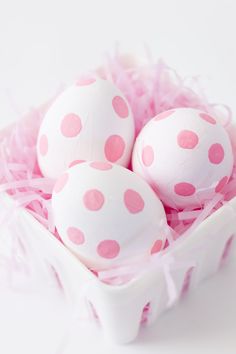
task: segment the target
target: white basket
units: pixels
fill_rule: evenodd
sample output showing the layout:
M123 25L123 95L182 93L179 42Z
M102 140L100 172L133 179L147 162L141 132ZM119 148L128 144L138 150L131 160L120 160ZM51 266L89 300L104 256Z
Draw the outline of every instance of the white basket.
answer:
M47 230L23 208L15 209L14 201L6 194L1 194L0 218L15 210L10 221L20 233L24 245L28 253L40 255L41 260L53 267L58 276L69 301L75 304L80 314L93 308L96 313L105 335L108 339L118 343L126 343L131 341L137 336L144 308L148 304L147 324L151 324L164 311L171 306L188 290L197 286L200 281L213 274L218 270L223 261L227 258L236 234L236 197L212 214L187 237L180 238L170 247L164 251L158 262L147 271L141 273L130 282L120 286L113 286L103 283L94 275ZM14 237L12 227L6 222L0 231L1 237L9 240ZM38 252L33 252L36 248Z

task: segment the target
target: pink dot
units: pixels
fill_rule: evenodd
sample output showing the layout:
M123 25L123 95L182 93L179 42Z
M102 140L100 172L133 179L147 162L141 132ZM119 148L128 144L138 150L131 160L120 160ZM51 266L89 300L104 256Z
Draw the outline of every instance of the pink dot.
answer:
M215 189L215 192L218 193L224 188L228 181L228 177L226 176L222 178L218 183Z
M40 138L39 145L39 150L41 155L45 156L47 154L48 150L48 140L46 135L42 135Z
M77 245L80 245L84 243L84 241L85 241L83 232L79 229L74 227L69 227L67 230L67 234L70 241Z
M111 135L107 140L105 144L105 149L104 147L105 153L105 157L106 155L107 160L114 163L115 162L121 158L124 152L125 148L125 143L122 137L118 135Z
M165 111L157 115L154 119L156 121L158 121L166 118L173 114L175 111L176 110L167 110L169 111Z
M69 168L74 166L78 164L80 164L84 162L86 162L86 160L75 160L73 161L69 164Z
M64 137L73 137L77 136L80 132L82 127L81 120L79 116L73 113L68 113L63 119L61 123L61 131Z
M117 114L120 118L127 118L129 114L129 111L128 106L124 99L123 98L119 96L115 96L112 101L112 104L113 108Z
M177 141L179 146L180 147L184 149L194 149L195 147L198 143L199 139L197 134L192 131L186 130L184 130L180 132L177 137Z
M104 240L100 242L97 247L97 252L99 255L100 256L107 259L112 259L118 256L118 255L120 251L120 247L117 241L113 240Z
M148 167L149 165L150 167L153 162L154 158L154 152L151 146L148 145L144 147L142 151L142 160L144 165Z
M224 150L221 144L217 143L212 145L211 146L208 152L208 156L211 163L215 164L219 164L223 161L224 157Z
M163 244L162 240L156 240L151 249L151 254L157 253L157 252L161 251Z
M189 183L183 182L175 185L174 188L176 194L182 196L190 196L194 195L195 191L196 191L195 187L191 184Z
M199 114L200 118L201 118L206 121L212 124L216 124L216 120L208 114L204 113L201 113Z
M90 166L95 169L101 170L103 171L112 169L112 165L110 163L99 161L95 161L91 163L90 162Z
M65 186L67 182L69 177L68 173L64 173L64 174L60 176L56 183L54 188L54 192L57 193L61 192L62 190Z
M94 189L90 189L92 190L88 190L84 195L83 199L85 207L89 210L94 211L101 209L104 203L104 197L102 193L98 190Z
M125 191L124 196L124 202L126 207L129 211L129 212L134 214L142 211L144 207L144 201L140 194L137 192L131 189L129 189Z
M96 79L92 77L84 76L82 77L81 77L76 81L76 85L81 86L86 86L92 84L96 82Z

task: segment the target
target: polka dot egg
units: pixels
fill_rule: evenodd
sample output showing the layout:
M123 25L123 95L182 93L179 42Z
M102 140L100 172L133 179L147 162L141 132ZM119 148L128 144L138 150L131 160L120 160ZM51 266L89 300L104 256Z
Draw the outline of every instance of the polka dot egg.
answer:
M40 168L44 176L52 178L57 178L65 169L81 160L101 160L119 164L125 166L129 165L134 138L134 122L131 111L127 101L119 90L111 82L104 80L91 78L87 78L83 80L80 80L74 85L63 92L54 102L47 113L41 125L38 137L37 150L38 160Z
M121 166L103 162L86 162L70 167L58 180L54 188L52 199L52 206L57 229L65 245L76 254L85 265L96 270L106 269L131 259L140 259L163 249L165 237L162 231L166 223L166 216L161 202L147 183L137 175Z
M208 114L195 109L187 108L180 108L161 113L154 118L143 128L136 141L132 157L133 170L148 181L163 201L166 204L177 209L187 207L200 207L205 201L213 198L215 193L219 193L226 184L232 172L233 164L233 156L231 144L227 133L223 126Z

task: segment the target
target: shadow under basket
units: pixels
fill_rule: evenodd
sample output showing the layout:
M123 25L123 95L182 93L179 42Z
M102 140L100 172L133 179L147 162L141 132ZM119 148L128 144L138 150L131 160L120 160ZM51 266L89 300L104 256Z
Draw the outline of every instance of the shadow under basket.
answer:
M1 221L9 212L11 216L11 222L2 223L1 230L1 239L9 241L17 236L25 253L32 257L38 257L47 267L52 269L68 300L76 309L80 318L88 311L102 328L105 336L108 340L118 343L126 343L134 340L138 333L141 324L150 325L167 309L171 307L185 294L191 289L196 287L202 280L216 273L232 252L236 231L236 197L219 209L206 219L190 234L186 237L179 238L171 247L167 248L159 258L159 262L123 285L116 286L103 283L90 271L52 234L22 207L16 208L14 200L7 194L1 193L0 214Z

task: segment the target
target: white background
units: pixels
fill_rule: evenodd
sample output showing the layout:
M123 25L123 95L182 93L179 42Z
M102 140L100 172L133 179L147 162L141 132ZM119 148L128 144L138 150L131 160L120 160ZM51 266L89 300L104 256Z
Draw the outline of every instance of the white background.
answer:
M39 104L55 93L61 83L70 82L78 72L100 62L104 52L112 50L116 41L121 42L121 48L142 55L144 45L148 44L154 58L162 57L183 76L194 75L203 77L203 87L213 101L227 103L236 114L236 3L232 0L173 0L151 1L147 0L73 1L32 1L6 1L0 0L0 125L4 125L20 116L28 108ZM204 284L176 308L166 314L151 328L144 330L134 344L124 347L116 347L105 344L102 339L101 334L84 324L78 325L71 331L66 354L112 353L131 354L135 353L190 354L200 353L207 354L236 354L236 284L235 280L236 264L235 260L217 276ZM44 293L25 296L1 293L0 306L0 352L6 354L58 354L57 347L68 325L69 317L67 309L59 295L45 289Z

